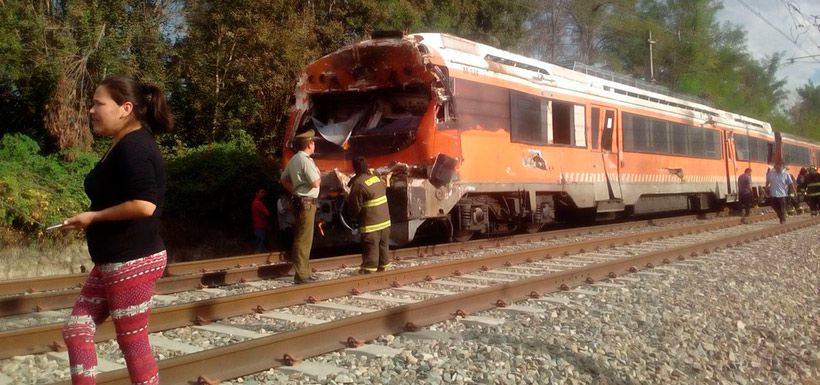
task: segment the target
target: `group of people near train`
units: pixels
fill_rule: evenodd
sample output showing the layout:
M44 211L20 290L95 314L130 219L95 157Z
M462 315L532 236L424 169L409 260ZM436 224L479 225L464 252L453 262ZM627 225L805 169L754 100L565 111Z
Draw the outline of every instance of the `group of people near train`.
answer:
M787 215L801 212L800 203L800 198L804 197L812 216L820 214L820 175L814 165L807 168L801 168L797 178L793 177L784 166L781 161L776 161L773 167L767 171L765 188L772 207L776 212L781 223L785 223ZM749 216L754 197L751 185L752 177L752 169L747 167L742 175L738 177L738 191L743 217Z
M308 262L313 239L314 220L317 206L321 180L319 171L311 156L315 150L315 134L312 129L294 136L293 145L298 152L290 159L283 172L280 181L283 187L292 195L293 206L296 211L293 244L290 251L295 273L294 280L296 284L314 282L317 278L311 274ZM346 199L346 211L353 218L358 220L362 249L362 262L359 272L363 274L386 270L390 264L388 245L391 225L385 185L381 178L370 173L366 159L360 155L352 159L352 167L355 174L348 184L349 189Z
M111 138L111 144L106 153L84 179L84 189L91 202L89 210L63 220L61 230L84 230L93 267L81 290L63 330L69 361L71 380L73 385L93 385L99 370L94 339L96 328L110 315L132 384L153 385L160 383L158 368L148 338L151 301L157 280L162 276L167 262L166 248L158 230L166 186L166 168L154 135L171 129L174 124L164 92L157 87L125 76L114 76L105 79L96 88L89 114L95 134ZM314 133L310 131L299 135L293 140L298 153L288 162L280 182L293 195L297 214L294 243L291 252L296 285L315 281L308 264L320 185L320 172L311 158L315 148ZM356 174L350 182L347 204L350 214L358 218L363 250L361 273L383 271L389 267L388 241L390 224L385 185L379 177L370 174L365 158L357 157L351 162ZM252 204L256 250L264 249L269 212L262 201L267 191L259 189Z
M94 132L112 139L110 148L84 179L85 191L91 202L89 210L63 220L63 230L85 230L89 253L94 266L82 288L63 331L69 358L72 384L95 384L98 370L94 338L97 326L110 316L115 326L117 341L123 354L132 383L144 385L159 384L158 368L148 340L148 323L156 281L162 276L167 261L165 245L159 234L159 223L165 192L165 166L153 134L170 130L173 124L164 93L155 86L138 82L129 77L117 76L105 79L96 89L89 112ZM280 182L293 197L296 220L291 256L297 285L318 280L311 272L309 261L321 180L319 171L311 156L315 150L314 131L307 131L296 136L293 141L296 152L282 173ZM363 251L360 273L366 274L386 270L390 264L388 241L391 226L385 185L381 178L371 174L364 157L356 157L351 161L355 175L350 181L346 201L348 214L358 219ZM785 222L789 196L798 192L805 194L813 216L820 210L820 173L813 167L802 171L795 180L778 161L767 174L766 187L781 223ZM256 250L264 250L266 221L270 213L262 202L266 190L258 190L251 208L254 221ZM752 204L751 169L747 168L737 181L744 215L748 215Z

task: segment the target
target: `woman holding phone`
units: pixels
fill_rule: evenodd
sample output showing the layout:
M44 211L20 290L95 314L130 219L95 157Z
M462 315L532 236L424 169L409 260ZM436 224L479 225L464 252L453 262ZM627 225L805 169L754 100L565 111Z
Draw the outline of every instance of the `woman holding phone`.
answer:
M166 263L165 245L159 234L159 221L166 183L165 166L152 134L171 130L172 119L163 91L152 85L140 84L130 77L117 76L105 79L96 89L90 113L94 133L112 138L112 146L85 178L85 191L91 201L90 210L64 220L62 230L85 230L90 256L94 264L63 330L63 335L68 350L72 384L96 384L97 360L94 339L96 327L111 315L117 334L117 341L125 359L132 383L150 385L159 383L158 369L148 341L148 323L151 301L156 281L162 276Z

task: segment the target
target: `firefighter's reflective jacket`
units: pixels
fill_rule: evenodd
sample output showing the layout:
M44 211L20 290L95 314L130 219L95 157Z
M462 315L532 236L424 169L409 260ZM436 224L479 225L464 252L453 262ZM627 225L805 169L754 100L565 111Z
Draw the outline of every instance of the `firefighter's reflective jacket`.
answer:
M360 233L369 233L389 228L391 224L390 219L385 185L379 177L369 174L361 174L354 177L350 182L351 189L346 201L348 206L347 210L350 215L358 218Z
M820 196L820 173L814 172L806 175L805 181L806 185L806 195L810 197L816 197Z

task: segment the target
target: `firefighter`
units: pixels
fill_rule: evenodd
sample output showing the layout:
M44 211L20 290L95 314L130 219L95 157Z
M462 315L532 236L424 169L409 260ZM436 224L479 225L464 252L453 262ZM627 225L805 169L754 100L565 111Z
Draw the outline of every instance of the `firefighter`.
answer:
M353 159L352 164L356 174L350 182L350 192L346 200L348 214L358 219L362 245L362 263L360 272L366 274L386 270L390 264L388 245L391 224L385 186L380 177L370 174L365 157L358 156Z
M820 173L817 172L815 166L811 166L805 179L806 189L806 195L811 214L813 216L820 214Z

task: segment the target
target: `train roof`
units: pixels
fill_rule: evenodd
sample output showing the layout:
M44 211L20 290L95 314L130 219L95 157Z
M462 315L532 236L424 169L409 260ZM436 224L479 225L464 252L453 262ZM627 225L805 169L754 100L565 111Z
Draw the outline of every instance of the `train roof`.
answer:
M781 137L787 141L787 142L791 142L795 144L800 144L812 146L816 148L820 146L820 142L804 138L797 135L785 133L781 133Z
M541 61L447 34L437 33L419 33L408 36L417 40L439 56L446 66L462 65L486 71L486 75L524 83L534 87L559 89L570 94L614 100L626 104L663 111L670 114L702 121L707 124L714 122L733 129L746 132L755 132L768 136L773 136L773 131L769 123L738 114L713 108L704 104L682 98L661 93L657 90L651 90L591 75L590 72L600 75L604 71L589 71L586 67L586 73Z

